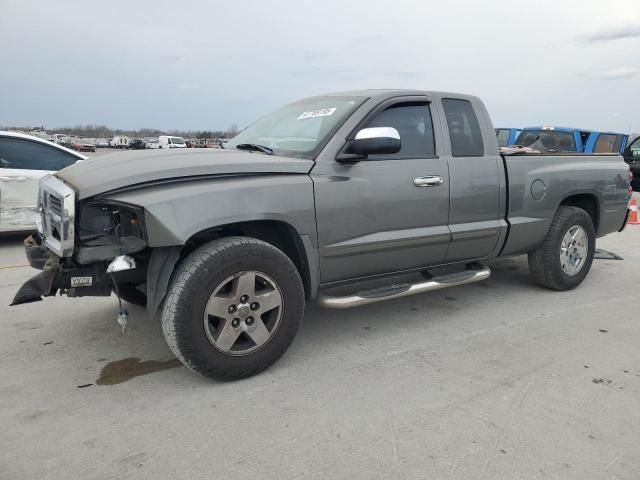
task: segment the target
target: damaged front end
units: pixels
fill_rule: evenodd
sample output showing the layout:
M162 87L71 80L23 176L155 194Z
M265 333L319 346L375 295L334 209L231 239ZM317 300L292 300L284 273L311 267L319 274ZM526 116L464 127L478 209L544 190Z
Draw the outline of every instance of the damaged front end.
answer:
M42 271L23 284L14 297L10 306L39 301L45 296L54 295L58 289L61 266L59 257L41 244L41 235L37 232L24 240L25 252L31 266Z
M96 264L83 266L62 258L50 251L43 264L42 246L37 244L36 235L32 235L25 240L25 250L32 253L27 253L31 266L43 270L23 284L14 297L11 306L43 300L42 296L53 296L58 293L73 297L78 296L110 296L112 289L112 282L106 272L106 267L102 264Z
M146 269L149 252L144 224L144 210L139 207L97 199L88 201L79 206L79 214L76 219L75 192L55 177L45 177L41 183L39 207L38 231L24 241L25 252L31 266L42 271L26 282L18 291L10 305L16 305L38 301L43 297L63 294L71 297L88 296L108 296L120 287L143 289L146 282Z

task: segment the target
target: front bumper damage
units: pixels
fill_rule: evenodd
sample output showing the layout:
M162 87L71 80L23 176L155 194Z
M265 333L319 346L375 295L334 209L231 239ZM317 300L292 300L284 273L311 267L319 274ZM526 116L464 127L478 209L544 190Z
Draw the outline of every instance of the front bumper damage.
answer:
M69 262L62 262L59 256L49 250L41 244L41 238L36 232L24 241L26 255L31 266L42 271L23 284L16 294L10 306L39 301L46 296L53 296L57 293L64 294L71 297L86 296L110 296L113 284L106 271L106 266L101 263L82 266L76 265Z

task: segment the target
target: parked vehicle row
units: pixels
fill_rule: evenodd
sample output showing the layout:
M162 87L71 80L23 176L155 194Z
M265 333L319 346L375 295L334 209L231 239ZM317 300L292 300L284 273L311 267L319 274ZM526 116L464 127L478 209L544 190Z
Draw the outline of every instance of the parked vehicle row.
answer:
M39 197L42 208L38 231L25 242L28 262L43 271L20 288L12 304L31 302L58 293L73 297L110 295L114 289L121 298L160 313L163 331L169 347L186 366L203 376L238 379L262 371L283 356L299 330L307 301L315 300L327 308L346 308L479 281L491 275L486 260L527 253L532 277L540 286L561 291L576 288L588 274L594 257L596 238L623 229L626 223L630 196L629 167L618 154L500 154L491 120L482 102L474 96L413 90L366 90L311 97L285 106L255 122L220 149L139 155L133 151L75 165L41 179ZM386 287L361 288L363 279L387 279ZM397 275L422 272L423 280L403 281ZM121 309L117 322L126 326L126 312Z

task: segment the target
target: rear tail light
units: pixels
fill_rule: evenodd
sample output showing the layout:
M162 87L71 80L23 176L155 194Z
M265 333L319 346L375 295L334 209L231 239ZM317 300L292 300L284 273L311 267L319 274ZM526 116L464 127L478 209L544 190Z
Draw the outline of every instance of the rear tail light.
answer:
M634 177L632 172L630 171L629 170L628 183L628 191L629 203L631 202L631 198L633 193L632 184L633 179Z

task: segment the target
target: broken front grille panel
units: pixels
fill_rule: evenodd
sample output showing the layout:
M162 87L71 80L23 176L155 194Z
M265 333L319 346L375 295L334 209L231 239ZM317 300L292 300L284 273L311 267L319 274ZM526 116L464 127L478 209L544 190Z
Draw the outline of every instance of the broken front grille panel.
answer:
M75 192L61 180L51 175L41 178L38 204L39 216L37 220L37 228L46 247L61 257L68 257L73 253L74 243L75 197Z

